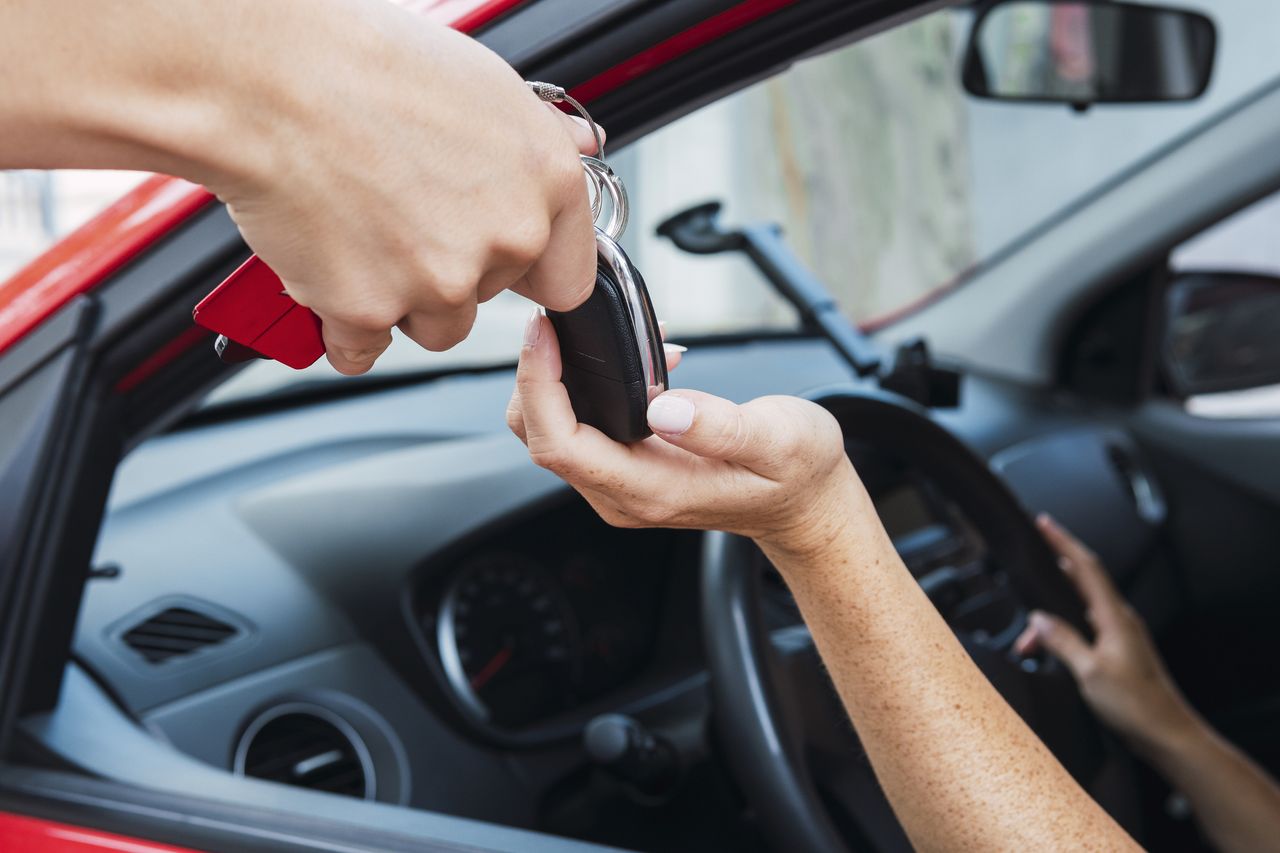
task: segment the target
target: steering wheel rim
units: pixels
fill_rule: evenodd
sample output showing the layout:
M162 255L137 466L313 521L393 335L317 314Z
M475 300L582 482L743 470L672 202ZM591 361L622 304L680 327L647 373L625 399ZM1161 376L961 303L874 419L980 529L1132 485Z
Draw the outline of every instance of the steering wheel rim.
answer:
M799 735L788 723L777 675L770 663L770 639L761 607L761 554L750 540L717 531L704 536L702 558L702 615L717 734L727 748L724 757L778 849L824 852L850 849L815 785ZM920 406L890 393L858 391L828 395L814 400L832 412L842 424L870 425L893 437L891 452L910 450L906 458L948 494L965 493L965 514L988 542L988 553L1003 555L1002 563L1019 605L1053 610L1087 631L1082 604L1022 505L986 463ZM893 820L897 832L879 833L891 847L906 840ZM846 431L846 442L860 440ZM1084 705L1071 684L1076 702Z

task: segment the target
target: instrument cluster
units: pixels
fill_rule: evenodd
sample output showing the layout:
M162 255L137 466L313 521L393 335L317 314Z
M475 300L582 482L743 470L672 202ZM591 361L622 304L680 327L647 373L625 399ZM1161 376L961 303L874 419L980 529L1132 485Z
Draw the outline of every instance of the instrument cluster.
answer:
M670 531L627 531L608 527L586 508L575 504L489 537L481 548L451 561L422 599L420 618L424 636L435 649L448 691L472 721L499 732L526 732L572 716L574 712L633 683L660 663L670 583L694 586L695 572L675 568L681 536Z

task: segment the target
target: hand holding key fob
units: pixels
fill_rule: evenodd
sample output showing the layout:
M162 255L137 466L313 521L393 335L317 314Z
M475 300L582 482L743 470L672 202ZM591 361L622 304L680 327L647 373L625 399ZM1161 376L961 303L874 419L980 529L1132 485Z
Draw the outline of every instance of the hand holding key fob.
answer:
M543 102L568 103L583 115L596 135L597 156L581 158L593 191L592 212L599 219L605 194L612 200L605 227L596 227L598 264L595 290L584 304L569 312L547 312L560 340L564 381L577 418L621 442L641 440L650 434L646 418L649 400L667 389L666 362L659 329L644 281L616 242L627 225L628 209L625 187L604 161L603 140L585 108L558 86L530 82L529 87ZM313 364L325 351L318 317L289 298L275 272L254 255L199 303L193 312L196 323L219 334L214 349L224 361L236 362L257 356L272 358L298 370Z
M598 270L592 295L579 308L566 312L546 311L559 339L562 363L562 378L578 421L597 428L614 440L625 442L638 441L652 434L647 423L647 407L652 398L666 390L668 378L660 331L644 281L615 241L597 229Z

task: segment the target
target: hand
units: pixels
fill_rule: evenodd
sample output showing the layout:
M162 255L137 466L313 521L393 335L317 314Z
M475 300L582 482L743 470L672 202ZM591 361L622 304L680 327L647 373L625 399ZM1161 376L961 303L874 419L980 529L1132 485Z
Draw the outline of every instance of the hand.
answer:
M393 325L428 350L445 350L468 336L478 305L508 287L550 308L565 310L581 304L594 284L595 244L585 182L577 152L592 153L596 145L587 125L539 101L510 66L476 41L384 3L326 0L320 9L310 0L303 5L309 22L296 37L307 42L303 62L273 64L239 111L236 138L251 138L259 150L227 171L199 176L225 203L249 245L281 278L289 295L321 316L328 359L343 374L365 373L389 344Z
M1036 524L1059 556L1059 564L1083 598L1096 637L1090 645L1075 628L1057 616L1037 611L1031 614L1028 627L1014 643L1017 653L1026 655L1043 646L1069 668L1094 712L1141 751L1149 752L1193 726L1193 715L1166 670L1141 618L1122 598L1096 556L1048 516L1039 516Z
M153 0L122 16L113 5L44 0L0 5L0 50L13 79L0 89L0 163L6 168L110 168L164 172L204 184L224 201L248 243L281 278L288 294L320 315L328 358L341 373L364 373L389 343L392 326L428 349L446 349L463 339L472 327L477 306L507 287L555 310L573 308L587 298L594 284L596 253L585 178L577 153L594 153L591 129L539 100L505 62L475 41L388 3L363 0Z
M577 423L561 375L561 362L555 332L548 319L535 313L529 323L517 373L516 388L507 413L509 427L527 445L533 462L556 473L574 487L608 523L623 527L668 527L723 530L755 538L781 550L804 550L826 537L847 513L846 488L857 481L845 452L840 428L832 416L818 405L792 397L766 397L741 405L697 391L671 390L652 400L647 417L655 435L631 445L616 443L594 428Z

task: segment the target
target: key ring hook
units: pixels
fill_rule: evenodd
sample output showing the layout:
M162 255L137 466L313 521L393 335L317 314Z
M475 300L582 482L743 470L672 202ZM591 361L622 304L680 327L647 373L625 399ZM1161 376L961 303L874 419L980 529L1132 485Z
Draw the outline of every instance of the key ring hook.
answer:
M559 86L543 82L527 81L527 85L540 100L550 103L567 103L587 122L595 139L596 149L593 155L579 155L593 192L590 202L593 219L598 221L603 209L603 197L608 194L610 202L609 216L601 230L615 241L621 238L629 219L629 202L624 184L605 161L604 141L599 128L583 105Z

